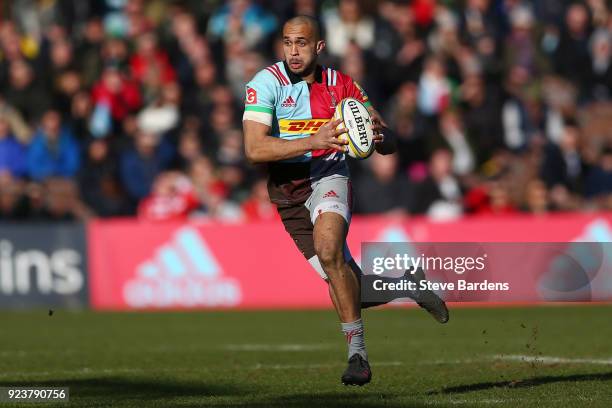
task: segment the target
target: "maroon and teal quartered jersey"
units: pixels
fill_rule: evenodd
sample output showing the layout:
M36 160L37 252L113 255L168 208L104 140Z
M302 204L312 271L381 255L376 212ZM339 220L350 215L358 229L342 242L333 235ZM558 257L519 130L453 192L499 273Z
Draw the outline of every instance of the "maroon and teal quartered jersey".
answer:
M331 68L317 67L314 83L309 84L299 76L292 73L285 62L280 61L260 71L246 86L245 110L243 120L252 120L271 127L271 136L292 140L307 137L315 133L333 117L336 105L344 98L352 97L359 100L369 107L370 103L367 96L361 87L348 76ZM269 184L270 199L280 205L288 205L305 202L312 191L312 185L322 178L336 174L348 177L348 169L344 153L331 150L314 150L298 157L269 164L270 179Z

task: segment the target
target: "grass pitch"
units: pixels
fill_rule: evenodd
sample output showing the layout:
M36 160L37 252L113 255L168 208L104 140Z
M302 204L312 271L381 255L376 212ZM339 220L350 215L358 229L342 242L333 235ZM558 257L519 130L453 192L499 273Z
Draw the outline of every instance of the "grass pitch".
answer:
M450 323L441 326L419 309L386 309L365 311L366 339L374 376L372 384L359 388L341 386L339 378L345 366L346 350L335 314L331 311L142 313L102 313L57 311L51 316L46 312L0 312L0 386L70 386L70 407L196 407L219 406L247 407L446 407L451 406L482 407L608 407L612 406L612 306L564 306L529 308L452 309ZM63 404L21 404L12 406L67 406Z

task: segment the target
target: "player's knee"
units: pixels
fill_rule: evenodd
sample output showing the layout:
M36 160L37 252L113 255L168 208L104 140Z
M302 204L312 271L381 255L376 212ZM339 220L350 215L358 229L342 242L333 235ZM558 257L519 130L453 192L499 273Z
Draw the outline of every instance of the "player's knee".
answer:
M322 244L315 247L315 250L323 268L327 269L340 267L344 262L342 247L338 247L337 245L331 244L328 241Z

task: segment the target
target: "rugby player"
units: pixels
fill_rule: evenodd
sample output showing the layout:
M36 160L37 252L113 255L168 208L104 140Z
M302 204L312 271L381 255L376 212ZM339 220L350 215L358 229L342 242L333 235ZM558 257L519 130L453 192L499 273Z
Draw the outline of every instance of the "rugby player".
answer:
M348 366L341 378L342 383L349 385L363 385L370 381L371 373L364 341L364 327L361 319L360 282L361 271L352 258L346 244L346 238L351 217L351 185L345 155L347 141L337 138L345 131L336 129L341 120L331 121L336 106L343 98L352 97L358 99L370 110L375 134L376 151L381 154L391 154L396 150L392 138L382 136L389 133L377 111L372 107L364 90L348 76L336 70L320 66L316 60L325 47L317 21L308 16L298 16L286 22L283 28L283 47L285 59L262 70L247 84L243 124L246 157L253 163L269 163L268 189L271 201L275 203L285 228L309 263L328 284L330 297L339 317L348 345ZM443 302L431 291L430 298L420 299L420 303L440 322L448 321L448 312Z

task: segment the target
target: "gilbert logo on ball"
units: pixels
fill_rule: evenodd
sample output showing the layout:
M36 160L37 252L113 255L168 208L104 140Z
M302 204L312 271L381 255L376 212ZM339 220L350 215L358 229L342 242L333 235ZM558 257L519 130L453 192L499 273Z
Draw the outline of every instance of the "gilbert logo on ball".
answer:
M347 153L350 157L362 160L367 158L374 152L374 132L372 128L372 119L370 113L363 103L354 98L345 98L337 105L333 120L341 119L343 122L337 127L347 129L347 133L339 136L348 140Z

